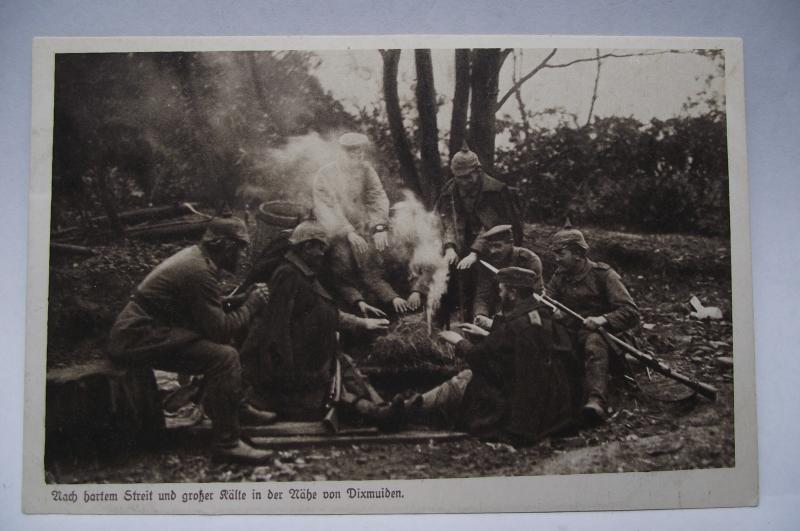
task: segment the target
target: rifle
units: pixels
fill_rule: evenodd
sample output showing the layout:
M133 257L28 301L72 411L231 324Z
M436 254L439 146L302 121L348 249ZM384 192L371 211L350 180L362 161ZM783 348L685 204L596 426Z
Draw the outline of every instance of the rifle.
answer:
M335 368L334 377L331 383L331 387L326 405L327 411L322 421L324 427L329 433L336 434L339 430L339 423L337 406L341 398L342 385L341 370L341 363L337 356L335 360Z
M673 369L668 365L651 355L636 348L600 327L599 331L611 348L616 352L616 347L620 347L627 353L647 367L663 375L684 385L712 402L716 401L717 389L710 385L696 380ZM534 294L534 299L549 306L552 310L558 309L583 323L584 317L549 296ZM481 264L491 271L496 274L499 270L481 259Z

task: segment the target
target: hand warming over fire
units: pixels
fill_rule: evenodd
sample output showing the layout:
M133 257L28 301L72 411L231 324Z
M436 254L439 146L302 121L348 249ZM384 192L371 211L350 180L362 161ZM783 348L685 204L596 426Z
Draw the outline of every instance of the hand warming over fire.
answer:
M373 239L376 249L381 252L388 248L389 244L388 238L388 234L385 230L383 231L377 232L373 235Z
M489 332L483 328L474 324L470 323L463 323L459 325L460 329L466 333L472 335L482 337L488 336Z
M470 252L467 256L460 261L457 266L457 269L461 270L465 270L470 268L477 260L477 254L474 252Z
M368 318L364 318L363 321L364 328L369 331L386 330L388 329L389 323L388 319Z
M368 245L365 239L355 232L350 232L347 234L347 238L352 248L354 253L361 255L361 254L365 254L368 250Z
M492 319L484 315L477 315L474 319L474 324L486 330L490 330L493 323Z
M404 299L400 297L397 297L392 300L392 304L396 313L399 314L403 314L411 310L410 309L408 302Z
M419 309L421 305L421 295L418 291L413 291L409 296L407 300L409 309L412 311L415 311Z
M359 309L364 317L369 317L369 316L386 318L385 312L375 307L368 304L364 301L359 301L357 304Z
M458 256L456 252L452 247L448 247L445 252L444 257L448 264L449 265L454 265L458 260Z

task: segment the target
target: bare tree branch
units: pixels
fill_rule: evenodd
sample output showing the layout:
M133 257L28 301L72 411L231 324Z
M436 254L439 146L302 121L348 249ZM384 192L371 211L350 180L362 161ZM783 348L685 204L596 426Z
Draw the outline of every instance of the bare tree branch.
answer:
M524 128L525 137L527 137L530 130L530 125L527 114L527 110L521 96L521 92L518 87L514 92ZM512 55L513 59L512 81L515 86L517 86L518 79L517 72L517 54L515 50ZM523 53L520 49L520 57Z
M601 68L602 61L600 58L600 53L599 49L596 49L597 70L593 90L590 107L585 126L587 126L590 124L593 112L594 107L597 99L598 91L598 87Z
M508 99L512 95L529 79L532 77L547 65L548 61L554 56L558 49L554 48L533 70L518 80L503 96L498 102L495 109L497 111L501 108Z

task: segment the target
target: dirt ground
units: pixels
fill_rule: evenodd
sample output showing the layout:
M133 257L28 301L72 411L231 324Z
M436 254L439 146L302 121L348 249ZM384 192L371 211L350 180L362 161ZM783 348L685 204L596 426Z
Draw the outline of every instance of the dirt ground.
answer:
M647 392L637 391L620 379L613 380L609 400L611 412L607 423L521 448L473 439L412 445L361 444L344 447L318 447L275 451L272 463L256 467L214 463L208 454L206 440L172 435L154 450L141 450L111 459L62 458L46 464L47 480L54 483L183 482L396 479L617 472L729 467L734 465L732 338L730 262L729 243L722 239L677 235L642 235L588 229L586 233L595 258L612 264L622 275L643 315L638 341L676 369L716 387L720 391L716 403L695 396L676 402L657 401L652 395L677 397L685 391L641 367L633 366L638 380ZM97 246L93 257L53 255L51 262L47 367L67 366L81 360L103 357L105 334L136 283L157 263L184 246L187 242L160 244L131 241ZM528 225L526 244L543 257L546 278L553 269L544 243L557 227ZM722 310L723 319L701 321L689 316L691 295Z

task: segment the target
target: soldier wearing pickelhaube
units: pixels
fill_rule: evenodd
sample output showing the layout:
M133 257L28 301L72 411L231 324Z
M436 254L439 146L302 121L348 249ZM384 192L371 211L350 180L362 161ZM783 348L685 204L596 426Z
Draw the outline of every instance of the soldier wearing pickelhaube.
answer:
M546 291L549 296L585 317L582 323L567 316L557 316L570 331L573 342L583 359L585 369L584 384L585 403L583 407L583 413L589 421L601 421L605 419L609 358L609 346L600 332L601 328L613 333L623 332L637 326L640 318L639 310L622 281L620 275L607 264L590 260L587 255L589 247L581 231L571 228L566 228L557 232L552 239L551 248L558 267L547 285Z
M447 261L461 270L469 269L477 260L479 255L486 251L484 242L477 238L480 234L498 225L510 225L514 243L520 245L523 238L523 229L516 196L507 185L487 174L482 168L479 158L474 152L470 151L465 143L461 150L453 156L450 167L454 177L445 184L435 206L436 211L440 217L443 229L443 245ZM465 295L471 299L471 290ZM459 301L469 306L468 301ZM451 298L453 290L448 290Z

